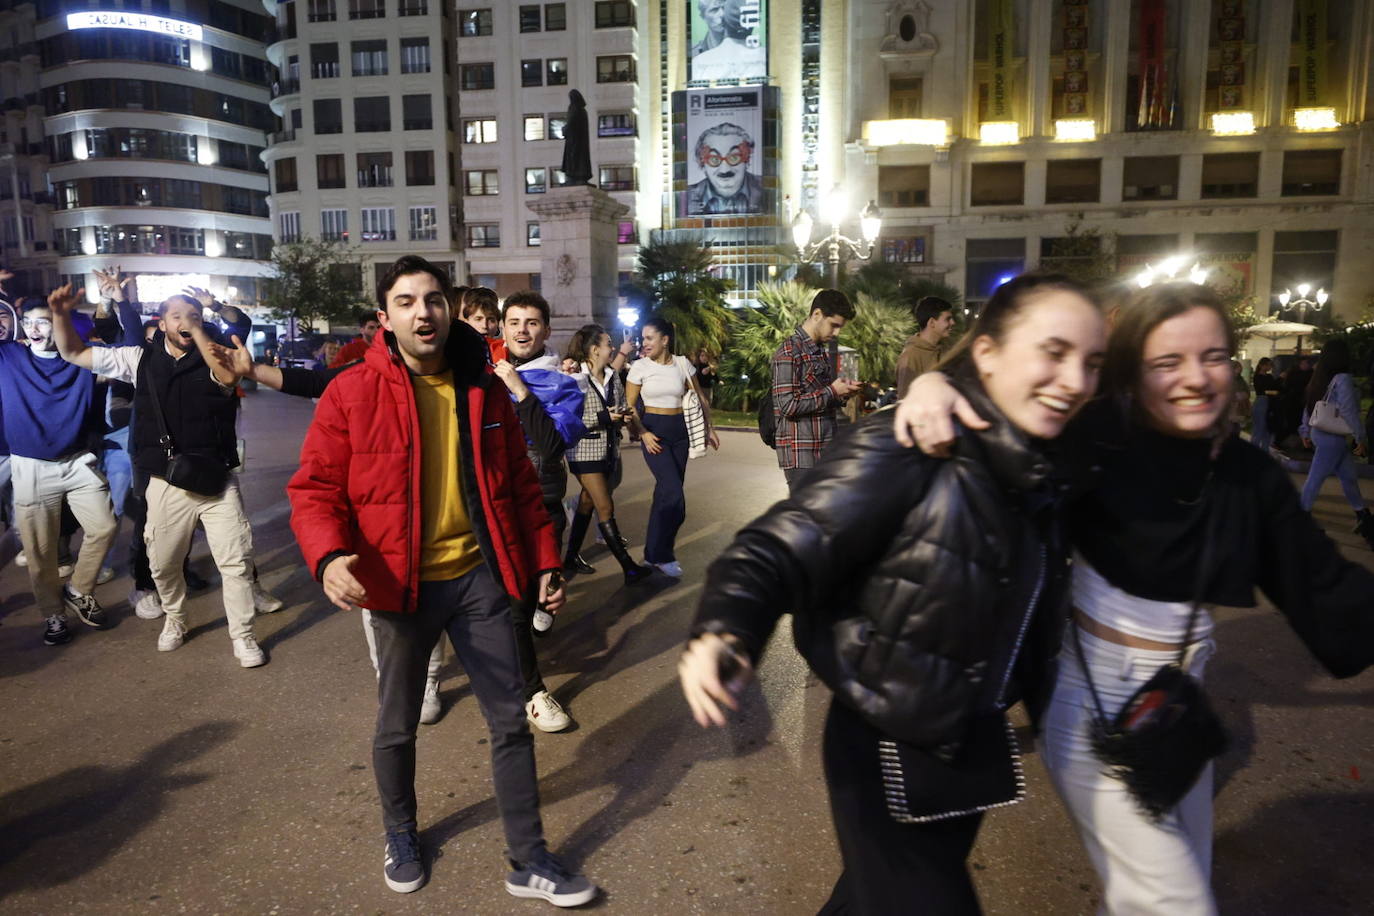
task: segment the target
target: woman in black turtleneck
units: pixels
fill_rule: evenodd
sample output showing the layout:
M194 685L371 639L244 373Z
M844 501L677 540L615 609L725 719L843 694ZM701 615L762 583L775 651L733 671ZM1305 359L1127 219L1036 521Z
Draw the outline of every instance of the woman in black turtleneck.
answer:
M1272 426L1274 409L1281 391L1278 381L1272 373L1272 359L1265 357L1257 362L1252 380L1255 396L1252 408L1252 422L1251 443L1261 450L1268 451L1273 444Z
M1264 592L1323 666L1336 677L1352 677L1374 662L1374 574L1346 560L1299 504L1298 495L1284 471L1263 452L1229 433L1234 335L1222 303L1208 288L1189 284L1167 284L1139 291L1121 310L1111 333L1103 379L1104 397L1084 411L1061 439L1065 452L1081 463L1080 474L1097 482L1069 508L1069 527L1076 553L1073 588L1075 638L1066 638L1052 697L1041 723L1044 762L1102 880L1107 912L1216 913L1210 886L1212 777L1210 765L1186 797L1157 823L1142 815L1126 789L1092 753L1087 731L1094 706L1086 675L1090 675L1109 717L1162 665L1175 661L1186 641L1185 665L1197 677L1214 649L1209 615L1202 613L1186 639L1190 603L1253 606L1256 588ZM930 451L947 444L951 405L970 426L978 425L939 378L924 376L904 401L896 422Z

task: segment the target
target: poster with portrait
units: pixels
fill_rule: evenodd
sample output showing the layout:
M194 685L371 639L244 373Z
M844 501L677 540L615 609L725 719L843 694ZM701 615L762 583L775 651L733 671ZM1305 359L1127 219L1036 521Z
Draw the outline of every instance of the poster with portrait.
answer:
M693 80L726 81L766 77L768 70L767 47L767 0L687 0L690 11L689 48L689 78Z
M679 194L677 213L679 217L756 214L764 212L766 196L762 178L762 87L687 90L686 143L687 188Z

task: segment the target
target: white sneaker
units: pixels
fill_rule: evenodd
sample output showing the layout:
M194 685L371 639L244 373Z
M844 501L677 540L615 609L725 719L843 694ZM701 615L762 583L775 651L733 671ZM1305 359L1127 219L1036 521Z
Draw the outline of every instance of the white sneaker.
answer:
M437 679L427 680L425 692L423 698L419 720L421 724L430 725L436 723L442 715L442 703L439 693L439 687Z
M673 578L681 578L683 575L682 567L678 561L671 561L666 563L660 563L652 564L663 574Z
M142 619L156 619L162 615L163 611L158 593L154 590L143 590L135 588L129 594L128 599L129 603L134 609L136 616Z
M74 564L68 563L66 564L59 564L58 570L59 572L59 578L64 579L70 578L74 571Z
M249 636L232 640L234 654L243 668L250 668L260 666L266 663L266 657L253 636Z
M550 733L560 731L572 724L569 716L547 690L537 692L526 705L527 720L539 730Z
M100 585L106 584L114 579L116 575L115 571L112 567L102 566L98 573L95 584Z
M258 583L254 582L252 586L255 611L260 614L269 614L279 611L285 606L284 602L261 587Z
M28 566L28 561L25 552L21 550L15 555L15 562L17 566L23 568Z
M165 652L173 651L183 646L186 628L173 618L168 617L165 622L157 644L158 651Z

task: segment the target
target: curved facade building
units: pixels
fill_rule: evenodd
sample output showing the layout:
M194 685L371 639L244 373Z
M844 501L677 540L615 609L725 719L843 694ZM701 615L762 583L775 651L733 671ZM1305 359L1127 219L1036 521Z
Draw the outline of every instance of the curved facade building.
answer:
M259 279L268 272L272 230L267 209L268 177L262 156L271 122L265 42L271 23L256 3L219 0L145 0L142 11L82 0L48 0L37 4L36 40L53 213L52 222L60 275L85 283L90 297L96 295L92 269L114 263L139 276L139 299L153 303L188 285L206 286L224 300L253 305L259 300Z

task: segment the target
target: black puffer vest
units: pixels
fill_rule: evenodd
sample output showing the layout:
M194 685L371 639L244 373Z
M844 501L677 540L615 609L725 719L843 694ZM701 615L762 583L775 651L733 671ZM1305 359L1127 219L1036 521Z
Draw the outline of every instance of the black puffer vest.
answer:
M161 433L149 386L156 386L167 428L177 451L219 456L229 467L237 464L236 424L239 402L236 391L226 391L215 382L199 351L194 348L179 360L174 360L166 351L163 335L160 330L145 346L136 377L131 445L133 462L138 470L154 476L165 475L167 460L165 451L159 442Z

